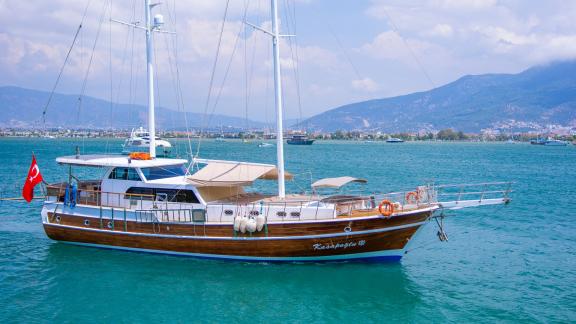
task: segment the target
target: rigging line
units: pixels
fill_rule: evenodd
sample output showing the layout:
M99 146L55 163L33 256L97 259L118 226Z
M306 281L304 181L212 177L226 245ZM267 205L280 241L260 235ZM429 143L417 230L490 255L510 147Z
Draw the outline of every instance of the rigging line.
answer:
M128 100L129 106L129 118L132 114L132 103L133 97L132 99L133 83L133 72L134 58L135 28L130 28L129 31L131 34L131 42L130 63L130 69L129 90ZM132 16L134 21L136 19L135 15L136 15L135 11L136 5L136 0L133 0Z
M248 39L248 24L246 20L246 15L243 16L243 21L245 28L245 46L244 50L245 60L245 87L246 85L245 94L245 119L246 129L250 128L249 125L249 110L253 85L253 81L255 62L255 58L257 43L257 38L253 36L252 44L250 64L248 64ZM259 15L256 22L259 26L261 20ZM246 6L249 6L249 0L246 4ZM258 12L260 8L258 5ZM251 67L248 69L249 65ZM244 9L248 9L247 7Z
M112 0L110 0L109 11L109 50L109 70L110 84L109 82L110 88L110 105L109 110L110 108L109 115L110 117L109 122L109 126L112 130L113 112L114 103L113 96L113 67L112 63L113 59L112 54ZM105 148L105 152L108 153L109 149L110 138L107 136Z
M407 40L403 37L398 28L387 11L383 7L382 10L384 14L388 20L393 30L401 39L415 61L425 76L428 82L431 84L432 88L436 88L436 84L435 83L432 79L417 55L410 45L408 44Z
M289 22L291 17L292 19L293 31L288 33L290 34L297 35L294 37L289 37L289 45L291 53L292 60L294 63L293 69L296 86L297 101L298 105L299 117L297 121L297 125L300 125L302 118L301 90L300 84L299 67L298 44L297 32L296 17L296 5L297 4L293 3L292 8L292 18L290 15L289 4L287 0L285 1L286 13L287 21Z
M52 89L47 102L43 110L42 116L43 122L43 127L45 130L46 115L48 107L51 102L56 89L58 85L65 67L66 66L71 53L73 49L79 34L81 30L89 7L92 0L89 0L85 8L82 16L81 21L76 31L72 42L65 57L64 63L62 65Z
M185 126L186 130L187 142L188 146L187 148L187 152L191 157L193 153L188 120L188 114L185 110L184 99L183 99L181 83L180 74L178 54L178 34L176 34L172 40L176 73L177 99L184 115ZM173 20L174 27L178 26L177 25L176 6L176 0L173 0L173 8L174 12L173 15L173 19L168 6L168 11L169 19Z
M60 70L55 83L54 84L47 102L43 110L42 116L44 128L45 128L46 119L46 115L49 104L50 104L57 86L59 83L61 76L68 61L71 52L77 39L79 33L82 27L82 24L80 24L77 29L71 45L69 48L63 64Z
M173 69L172 49L168 40L167 36L163 37L166 49L169 70L171 78L172 85L175 92L177 109L178 112L182 112L182 108L180 104L180 100L177 82L176 80L174 68ZM175 120L174 122L173 114L169 114L171 115L172 127L176 130ZM176 146L176 153L179 157L179 146ZM168 12L170 10L168 7ZM170 16L170 12L168 15Z
M237 49L239 40L242 33L242 29L240 29L236 36L234 46L230 57L227 64L223 80L222 81L213 105L207 124L210 125L213 116L218 103L219 103L224 86L227 80L233 59ZM247 13L248 6L245 6L244 11L243 21L245 21Z
M328 29L331 34L335 39L337 43L338 46L344 55L346 59L352 68L358 79L362 79L362 77L359 72L359 71L346 51L337 35L331 27L332 26L328 25Z
M208 109L211 97L215 74L220 52L221 48L221 44L223 36L226 19L227 17L230 0L227 0L226 3L223 17L222 22L220 29L220 34L218 40L216 53L213 64L210 79L208 93L204 109L204 114L202 118L202 123L200 127L200 132L197 146L196 157L199 155L201 144L203 137L204 122Z
M245 106L245 116L244 120L245 134L248 130L248 115L249 95L249 88L248 81L249 83L248 70L248 60L247 56L248 38L248 25L243 21L244 33L244 54L244 74L245 98L244 102ZM245 4L249 2L245 1Z
M125 71L126 62L126 58L128 51L128 46L131 34L134 30L134 28L128 28L125 39L124 43L124 47L122 51L121 71ZM111 99L113 106L118 106L120 101L120 96L122 93L121 89L124 82L124 74L119 72L118 83L116 88L117 90L116 97L115 101ZM112 47L111 42L112 34L110 34L110 51ZM135 18L134 14L130 19L132 22ZM111 76L111 95L112 93L112 78ZM110 27L113 26L111 22Z
M82 106L82 98L84 95L87 83L87 81L93 60L96 46L98 41L101 29L106 11L106 8L107 2L104 2L103 8L100 19L95 40L92 49L87 69L84 78L81 90L81 92L78 99L79 103L78 108L78 114L80 113Z

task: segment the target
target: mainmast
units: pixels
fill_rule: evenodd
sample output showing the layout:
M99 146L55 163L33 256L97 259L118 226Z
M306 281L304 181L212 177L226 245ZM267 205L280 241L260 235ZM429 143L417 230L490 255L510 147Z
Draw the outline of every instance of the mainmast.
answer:
M278 181L278 195L281 199L285 197L285 175L284 164L283 141L283 118L282 95L281 70L280 65L279 39L280 37L278 23L278 19L277 0L271 0L272 30L273 51L274 71L275 98L277 121L276 119L277 129L277 134L276 134Z
M154 25L152 25L151 16L151 8L157 4L150 4L150 0L145 0L146 38L147 68L148 105L149 111L148 110L149 146L149 153L152 158L156 157L156 149L155 121L154 78L153 53L153 46L152 33L154 28L156 28L156 20Z

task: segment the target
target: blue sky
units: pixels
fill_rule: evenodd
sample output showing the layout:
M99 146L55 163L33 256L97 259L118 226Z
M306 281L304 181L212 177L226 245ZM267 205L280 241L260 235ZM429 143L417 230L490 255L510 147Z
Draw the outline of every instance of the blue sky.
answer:
M296 28L297 40L290 45L286 39L281 44L287 118L307 117L343 104L363 100L401 95L442 85L467 74L496 73L515 73L534 65L576 57L576 1L486 0L379 0L367 1L279 0L283 31L290 32ZM87 81L85 94L121 102L145 103L143 35L137 30L134 39L125 25L109 24L108 17L123 20L141 20L143 0L113 0L109 11L110 0L81 1L77 0L0 0L0 85L12 85L49 90L54 82L85 8L89 2L86 21L57 91L78 95L85 76L101 14L105 15ZM269 37L245 27L242 21L244 7L248 4L248 20L265 28L269 27L269 0L231 0L209 109L221 114L244 116L247 108L250 119L270 121L274 118ZM212 65L226 0L167 0L154 10L165 15L166 28L178 32L177 52L185 110L198 112L205 110ZM156 37L156 58L158 66L159 105L177 109L174 87L174 44L172 36L160 35ZM231 68L225 82L224 75L229 59ZM296 13L295 20L286 16L286 12ZM215 105L215 96L221 94ZM298 82L294 71L297 66Z

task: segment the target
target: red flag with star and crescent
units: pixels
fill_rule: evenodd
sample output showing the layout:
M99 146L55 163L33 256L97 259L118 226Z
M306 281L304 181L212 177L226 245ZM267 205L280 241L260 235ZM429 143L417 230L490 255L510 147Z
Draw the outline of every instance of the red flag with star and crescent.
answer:
M41 174L34 155L32 157L32 162L29 169L28 175L25 182L22 193L23 198L28 202L31 202L34 196L34 187L39 183L43 181L43 178Z

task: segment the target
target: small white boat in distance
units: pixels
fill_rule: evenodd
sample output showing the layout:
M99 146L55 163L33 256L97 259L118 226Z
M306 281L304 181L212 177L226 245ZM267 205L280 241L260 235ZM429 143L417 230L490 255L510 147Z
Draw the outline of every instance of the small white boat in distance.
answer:
M390 137L385 141L388 143L402 143L405 141L399 138Z
M150 145L150 136L149 132L142 127L137 128L139 129L132 129L131 133L130 138L126 139L123 145L122 154L129 154L135 152L148 152ZM155 139L155 144L157 151L157 155L166 157L170 154L172 147L171 143L156 136Z
M258 146L259 147L263 148L268 147L270 147L275 146L273 144L265 142L261 142L263 143L259 143Z
M568 142L551 138L552 137L548 137L547 139L538 138L529 142L533 145L556 146L565 146L569 143Z

